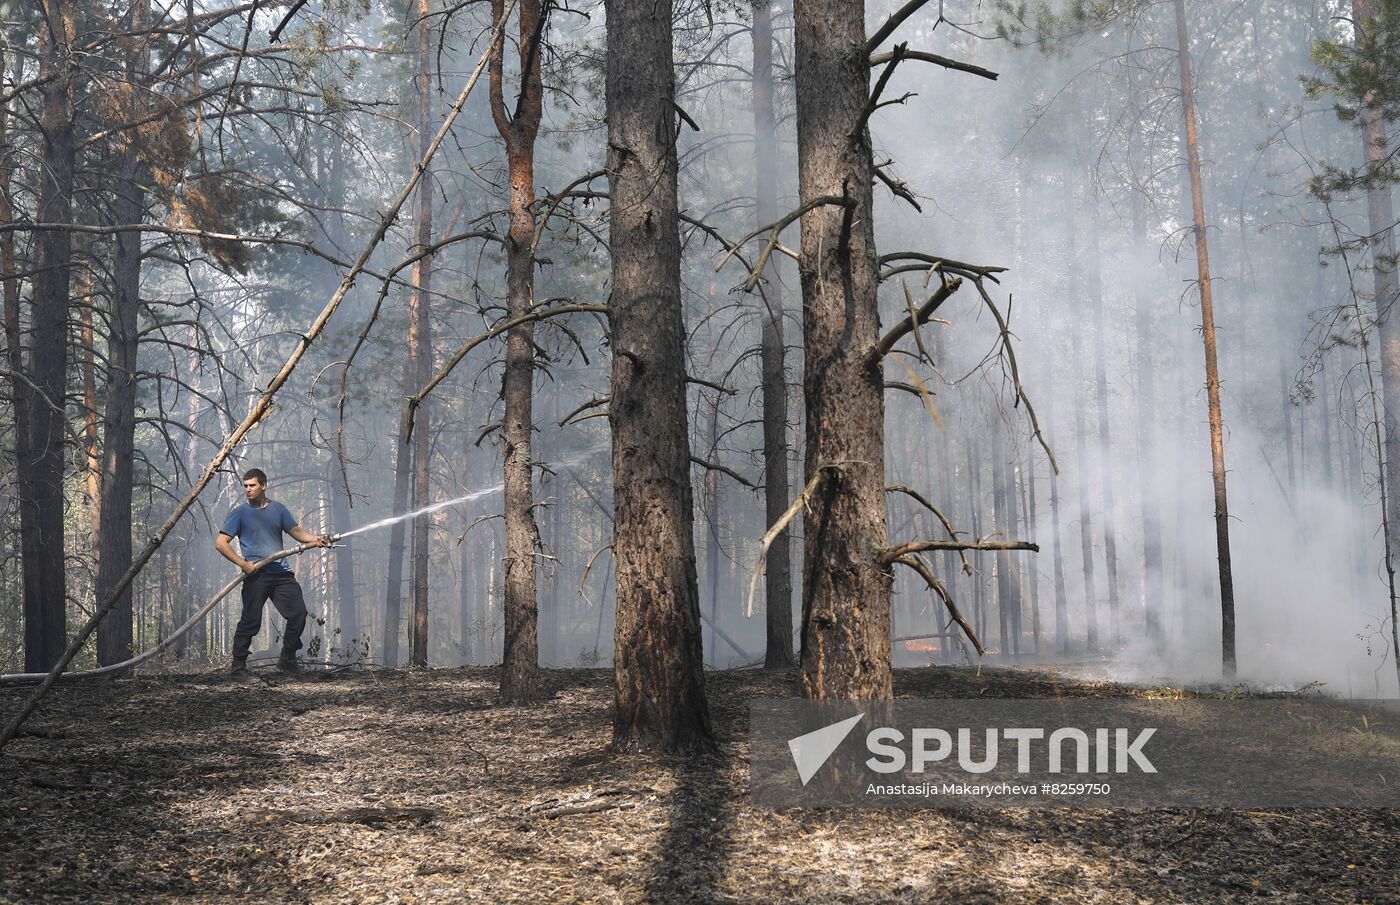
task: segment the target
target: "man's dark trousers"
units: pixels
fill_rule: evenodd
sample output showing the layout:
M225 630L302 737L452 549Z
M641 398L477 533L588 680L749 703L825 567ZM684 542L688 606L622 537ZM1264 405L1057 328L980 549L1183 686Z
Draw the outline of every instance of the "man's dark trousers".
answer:
M234 635L233 656L236 660L248 657L252 640L261 626L264 603L270 599L280 615L286 619L286 629L283 639L282 652L284 656L293 655L302 647L302 635L308 617L302 590L291 571L272 572L260 570L247 578L242 585L242 614Z

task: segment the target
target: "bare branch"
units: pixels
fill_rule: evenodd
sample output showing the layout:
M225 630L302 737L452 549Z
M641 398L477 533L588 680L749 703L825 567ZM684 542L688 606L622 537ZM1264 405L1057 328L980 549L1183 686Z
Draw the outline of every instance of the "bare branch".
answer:
M415 394L408 399L403 416L400 438L400 442L407 443L411 437L416 409L428 395L447 377L472 349L486 341L507 331L520 324L544 320L558 315L577 312L608 313L607 305L587 304L574 304L537 310L500 322L485 332L466 342L438 372Z
M916 332L919 325L927 322L933 314L962 284L962 279L955 279L943 283L937 291L915 312L892 327L870 351L871 357L878 360L884 358L902 338L912 332Z
M751 618L753 614L753 601L769 550L777 537L797 515L825 480L829 471L837 470L835 465L823 465L818 468L817 472L781 517L765 532L760 541L760 551L755 563L745 607L746 618Z
M910 50L903 53L905 59L930 63L941 66L947 69L969 73L986 79L996 81L1000 74L976 65L962 62L928 52ZM893 56L892 51L873 55L870 59L871 66L880 65L889 61Z
M916 540L885 549L879 556L879 561L886 564L896 561L901 557L913 553L936 550L1019 551L1039 552L1039 544L1023 541L1002 541L980 540L976 541L940 540Z
M722 465L691 455L690 461L704 468L724 473L743 485L752 489L757 486L736 472Z
M923 578L931 589L939 595L953 620L958 624L980 655L985 655L985 649L974 631L962 615L944 586L932 573L925 563L914 556L901 556L894 561L911 568Z
M767 261L778 244L782 230L816 207L833 204L853 209L855 202L848 197L827 195L813 199L774 222L753 231L734 243L734 246L714 268L717 273L744 244L765 233L770 233L769 240L742 288L745 292L750 291L757 285Z

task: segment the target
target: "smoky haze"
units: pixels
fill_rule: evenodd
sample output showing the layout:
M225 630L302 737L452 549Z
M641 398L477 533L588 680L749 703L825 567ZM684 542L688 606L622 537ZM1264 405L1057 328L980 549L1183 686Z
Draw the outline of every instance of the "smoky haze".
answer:
M871 119L877 163L921 208L876 183L876 242L881 253L912 252L1003 268L985 301L966 284L885 365L888 480L932 500L964 536L1034 540L1040 553L982 553L925 555L989 651L980 659L915 573L896 571L893 632L895 665L1049 663L1134 682L1180 685L1221 681L1220 606L1200 314L1171 10L1154 9L1065 41L1039 42L986 2L951 0L913 16L897 40L996 71L996 81L914 60L898 64ZM1336 1L1300 0L1237 11L1190 3L1225 427L1241 683L1358 696L1396 696L1369 379L1353 311L1371 311L1368 256L1322 251L1368 233L1364 198L1313 199L1306 181L1327 166L1358 165L1360 132L1302 89L1314 40L1346 36ZM293 35L324 48L306 72L314 115L205 126L203 153L259 178L256 225L315 244L333 263L288 246L260 247L240 271L197 249L150 255L142 276L143 325L168 343L142 345L140 405L184 428L138 427L137 534L163 520L331 293L418 158L405 118L417 104L402 8L309 3ZM677 3L677 102L687 118L679 147L691 441L697 562L706 664L718 668L761 664L765 645L762 585L751 618L744 606L764 530L759 294L739 291L746 270L720 246L756 230L749 4ZM228 578L211 542L248 466L266 469L277 497L312 530L342 533L393 517L394 450L405 397L406 270L384 281L415 244L405 217L382 248L269 417L137 585L137 649L147 647ZM612 658L611 494L606 411L610 360L603 317L583 312L538 327L534 408L541 662L550 666L607 666ZM415 506L462 498L429 516L429 664L500 663L502 639L502 341L476 346L431 396L431 493ZM604 166L600 3L551 19L535 190L545 196ZM340 551L304 554L296 565L314 617L310 655L330 662L378 660L384 647L389 531L357 532ZM434 212L440 237L505 228L506 164L483 88L473 95L433 165ZM535 298L599 304L609 299L605 178L579 183L541 234ZM466 237L436 251L431 299L436 366L503 317L506 273L501 245ZM785 299L792 497L803 487L800 278L780 250L766 280ZM797 207L790 8L775 6L780 209ZM462 87L483 48L484 13L473 6L447 19L434 74L438 115ZM935 516L905 494L889 496L891 541L946 537ZM928 294L939 277L912 269L883 283L882 315L889 326ZM91 600L95 556L79 548L69 595ZM207 653L226 651L236 616L220 609L207 624ZM794 635L801 604L801 520L793 527ZM284 12L256 13L255 48ZM870 0L869 26L903 4ZM237 46L244 26L234 18L215 31ZM1008 319L1014 371L991 306ZM200 657L185 649L162 665L180 671ZM340 45L391 49L390 53L329 52ZM6 652L2 672L21 661L17 640ZM167 313L190 309L199 328ZM751 261L767 234L743 246ZM157 204L149 218L179 220ZM796 223L781 244L797 248Z

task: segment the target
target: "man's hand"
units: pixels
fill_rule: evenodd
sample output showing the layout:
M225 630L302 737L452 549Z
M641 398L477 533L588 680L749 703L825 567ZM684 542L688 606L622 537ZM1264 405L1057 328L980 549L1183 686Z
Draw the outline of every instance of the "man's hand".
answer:
M323 534L317 537L315 541L315 546L324 548L332 545L333 541L333 537L331 535Z
M252 575L256 569L256 563L244 559L240 564L241 570L247 575Z

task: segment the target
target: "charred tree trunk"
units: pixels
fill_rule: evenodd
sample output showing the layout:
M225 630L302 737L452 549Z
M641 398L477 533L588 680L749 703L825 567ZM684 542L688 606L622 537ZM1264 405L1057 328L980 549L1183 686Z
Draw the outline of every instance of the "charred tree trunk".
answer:
M504 409L504 510L506 547L503 565L505 574L504 641L499 697L506 703L532 703L540 697L537 577L536 554L541 540L533 511L532 462L534 343L532 322L513 327L508 333L503 391ZM541 47L544 24L539 0L524 0L519 7L519 43L521 83L514 112L507 110L504 87L505 31L495 45L490 63L490 100L493 120L505 146L509 186L509 230L506 242L508 318L526 315L534 305L534 151L542 114ZM504 16L505 0L492 0L493 20Z
M23 382L24 366L22 351L21 307L19 270L16 264L15 232L7 230L0 234L0 290L3 294L3 326L6 345L5 364L9 370L8 391L13 417L13 458L16 472L4 478L6 511L10 511L22 495L21 463L27 463L26 432L28 421L28 386ZM15 212L10 201L16 151L12 141L10 123L12 101L0 105L0 222L7 226L15 220ZM0 46L0 73L5 73L11 61L5 58L6 48ZM23 544L16 542L9 549L19 549ZM16 71L22 66L22 62L15 62Z
M105 600L132 564L132 505L135 440L136 384L142 255L142 232L125 230L116 234L112 270L113 277L107 358L106 403L104 411L100 494L99 550L96 599ZM97 628L97 655L100 666L120 662L132 656L132 593L129 586ZM113 216L118 224L139 224L144 216L145 194L141 186L142 170L133 150L127 151L118 167Z
M425 514L413 519L412 568L412 612L410 666L427 667L429 592L428 568L430 552L429 529L432 516ZM433 255L425 254L413 264L410 316L410 344L417 347L415 381L417 388L426 385L433 375L431 306ZM419 64L417 77L419 160L427 157L437 128L432 105L432 65L434 49L431 37L430 0L416 0ZM415 509L430 503L430 464L432 415L426 396L416 414L419 426L413 437L412 450L413 491ZM426 251L433 242L433 180L430 168L417 187L415 219L415 255Z
M806 205L824 196L844 199L844 204L820 204L802 216L800 262L804 317L806 435L805 470L808 481L821 473L824 478L808 509L804 530L803 645L801 654L804 696L815 699L887 699L893 694L890 661L890 606L893 575L878 557L888 542L886 523L882 362L870 352L879 339L878 273L873 224L871 143L865 115L870 93L862 0L803 0L795 9L797 120L800 200Z
M64 526L65 409L72 234L63 228L35 233L32 287L32 324L28 376L34 386L24 385L27 416L25 454L19 462L22 555L25 670L44 673L60 659L66 645L66 572ZM41 0L39 115L41 142L35 219L42 223L71 224L76 149L73 94L77 65L71 50L74 40L74 5L72 0Z
M789 504L789 482L788 397L785 368L783 283L779 277L766 283L762 296L761 373L765 475L764 484L766 524L772 525L780 519ZM759 224L775 222L781 215L776 202L779 179L777 131L775 117L772 13L770 0L757 0L753 4L753 90L756 180L756 219ZM787 668L795 665L792 635L792 575L789 531L784 530L775 537L767 555L765 575L766 637L765 668Z
M1194 91L1184 0L1174 0L1183 109L1184 134L1190 179L1205 361L1211 447L1217 550L1222 619L1222 668L1226 679L1235 677L1236 668L1235 607L1229 536L1229 527L1220 389L1212 290ZM1400 380L1400 345L1397 344L1396 377Z
M622 0L607 0L607 115L611 204L609 213L613 287L610 306L612 456L616 577L616 712L613 737L616 747L680 749L711 745L712 735L705 694L693 526L693 500L687 420L677 192L676 116L675 112L671 0L642 4Z

